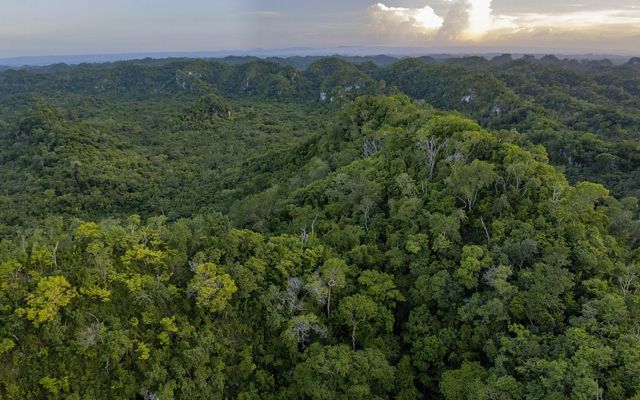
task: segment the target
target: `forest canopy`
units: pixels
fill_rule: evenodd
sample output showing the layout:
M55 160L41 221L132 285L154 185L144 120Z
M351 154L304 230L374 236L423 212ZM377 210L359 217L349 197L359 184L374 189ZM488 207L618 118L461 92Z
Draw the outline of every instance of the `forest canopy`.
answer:
M162 60L0 71L0 398L293 399L640 399L640 227L639 180L640 72L636 66L532 59L455 59L444 62L410 58L386 66L326 58L304 67L262 60L237 63L199 60Z

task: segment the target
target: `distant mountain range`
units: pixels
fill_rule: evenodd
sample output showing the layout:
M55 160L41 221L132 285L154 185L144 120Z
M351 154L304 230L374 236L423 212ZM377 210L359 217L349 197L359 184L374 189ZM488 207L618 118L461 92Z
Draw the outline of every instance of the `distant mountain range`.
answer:
M149 52L102 54L29 56L6 58L0 58L0 70L10 68L36 66L43 66L62 63L70 64L114 62L150 58L156 59L163 58L222 58L231 56L268 58L273 57L307 57L337 55L348 57L360 57L382 55L396 58L428 55L436 59L445 59L453 56L458 57L462 55L476 55L490 58L505 53L511 53L514 59L529 54L541 56L549 53L541 49L503 49L487 47L464 47L444 48L368 46L345 46L328 48L314 48L302 47L279 49L225 50L215 51L169 52ZM631 55L601 54L554 53L558 58L585 59L601 59L606 58L616 63L624 63L630 59Z

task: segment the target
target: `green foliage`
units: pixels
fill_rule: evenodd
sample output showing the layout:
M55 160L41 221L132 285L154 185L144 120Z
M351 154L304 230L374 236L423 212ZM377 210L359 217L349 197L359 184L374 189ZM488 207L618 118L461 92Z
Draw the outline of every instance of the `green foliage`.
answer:
M622 165L614 148L634 149L634 78L622 67L568 66L559 61L484 61L472 58L437 64L432 60L404 60L386 68L326 59L302 71L273 62L150 61L2 72L0 78L0 180L5 183L0 204L0 399L64 398L415 399L625 399L640 396L639 206L636 198L615 199L605 187L604 165ZM623 99L613 105L629 113L611 133L606 127L608 115L599 106L607 97L603 81ZM475 116L480 125L456 113L443 112L398 93L391 96L356 96L384 92L392 85L433 105ZM573 184L548 161L560 164L554 151L564 148L571 178L586 180ZM612 193L635 193L634 175L620 181ZM577 150L597 153L595 167L572 158ZM582 93L563 85L580 83L585 74L591 77ZM632 153L619 174L635 169ZM591 103L592 116L578 106ZM588 126L570 119L581 114ZM482 127L518 129L490 132ZM577 134L592 127L594 137Z
M474 160L468 165L463 165L454 167L452 173L448 178L447 183L453 192L463 203L466 210L471 211L476 203L480 191L486 188L494 182L496 177L493 165L481 160Z
M293 383L290 389L291 398L330 399L387 399L393 385L394 377L394 368L388 364L384 356L379 350L369 349L355 351L344 345L339 345L324 347L315 344L309 348L307 358L295 368L293 376Z
M196 266L194 272L195 273L190 283L188 289L195 297L197 304L213 312L219 312L224 310L227 304L233 295L237 291L237 287L229 275L221 271L219 267L212 263L206 263Z
M68 305L76 295L76 292L64 276L53 276L39 279L36 290L27 296L27 309L18 308L16 311L21 314L25 314L26 318L32 321L36 327L42 323L53 319L57 316L60 309Z

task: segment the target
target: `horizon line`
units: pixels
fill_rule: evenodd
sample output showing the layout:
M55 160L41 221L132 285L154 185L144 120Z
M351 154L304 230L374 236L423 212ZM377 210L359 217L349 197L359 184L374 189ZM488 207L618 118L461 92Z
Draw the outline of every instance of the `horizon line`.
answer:
M307 57L330 56L358 57L377 56L404 57L437 55L474 56L496 55L539 56L549 55L575 57L630 58L640 56L640 54L597 51L588 52L572 49L559 50L530 47L521 49L503 48L488 46L477 47L469 46L394 46L382 45L352 46L346 45L330 47L309 47L301 46L281 48L262 48L219 50L175 50L91 53L59 54L38 54L0 57L0 66L9 67L34 66L42 66L60 63L67 63L73 65L81 63L97 63L127 61L149 58L155 59L170 58L201 58L252 57L264 58L271 57ZM112 58L111 60L81 61L63 60L72 58ZM351 50L349 53L339 51ZM376 48L381 51L375 53ZM57 59L61 61L52 61Z

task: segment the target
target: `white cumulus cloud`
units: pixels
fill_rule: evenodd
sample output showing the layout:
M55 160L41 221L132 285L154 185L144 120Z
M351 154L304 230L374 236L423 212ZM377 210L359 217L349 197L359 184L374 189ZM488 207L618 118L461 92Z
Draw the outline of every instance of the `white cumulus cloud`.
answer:
M428 5L421 8L413 8L389 7L381 3L377 3L369 8L370 15L374 26L377 31L382 33L391 31L397 34L413 34L432 35L438 32L443 26L443 18L437 15L433 9Z
M492 0L439 0L439 4L445 3L445 7L440 7L438 13L428 4L421 8L390 7L378 2L369 8L369 14L375 31L382 35L391 35L394 39L414 38L418 37L443 42L455 42L504 41L511 37L522 39L524 35L534 36L567 34L593 36L601 35L624 36L636 35L640 33L640 9L635 8L619 9L581 10L559 13L495 13L492 7Z

